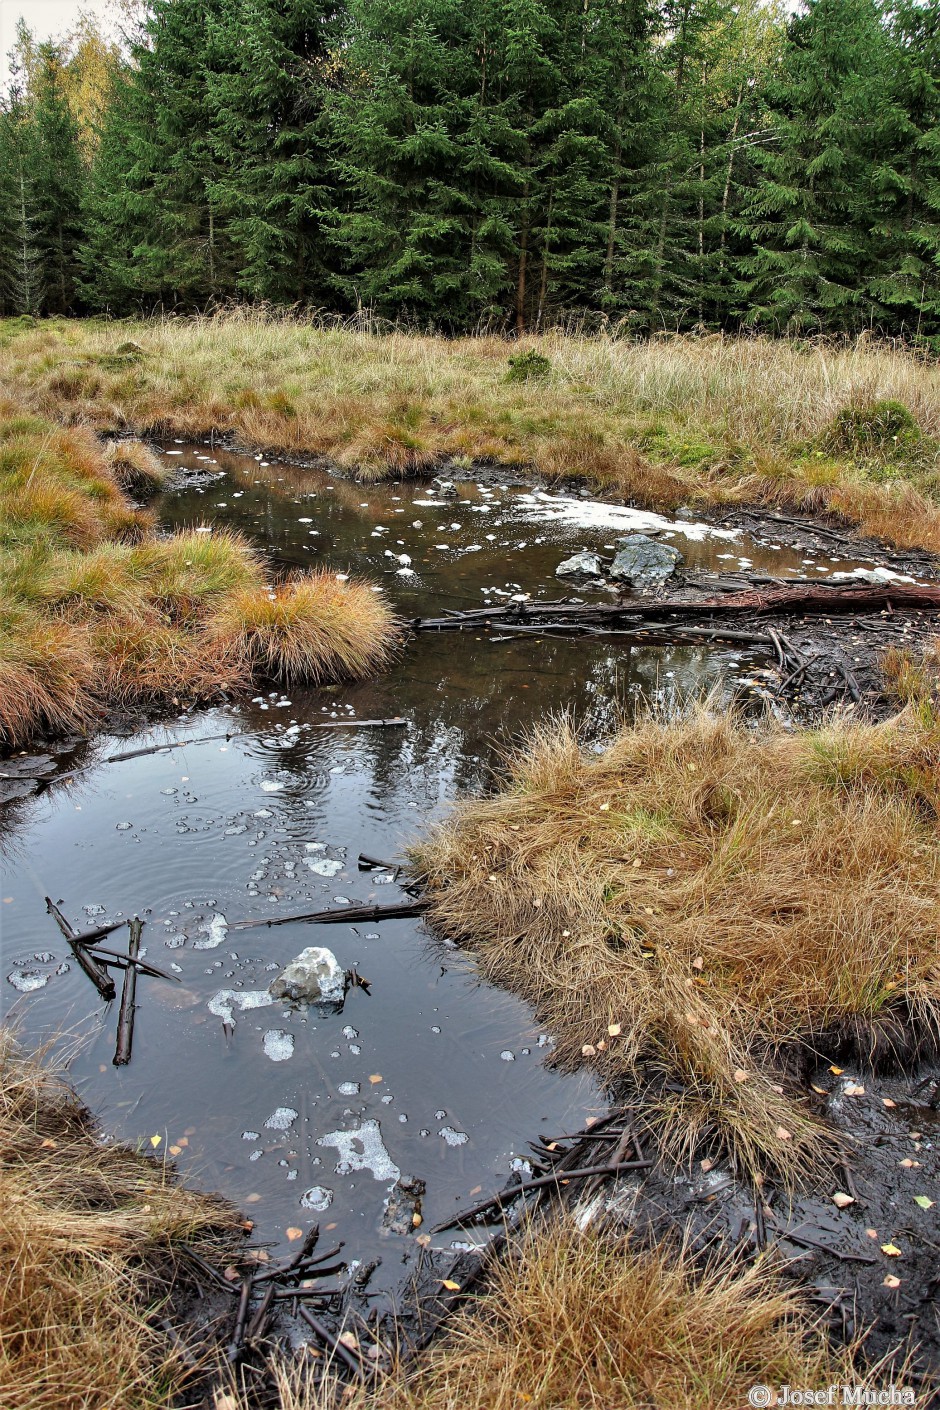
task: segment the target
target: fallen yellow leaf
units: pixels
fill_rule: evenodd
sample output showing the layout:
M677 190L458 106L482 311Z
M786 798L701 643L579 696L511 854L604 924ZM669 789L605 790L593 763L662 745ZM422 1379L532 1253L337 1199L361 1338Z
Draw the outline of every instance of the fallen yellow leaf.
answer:
M380 1083L384 1080L381 1074L374 1074L369 1076L369 1082L374 1085Z
M895 1275L887 1274L883 1281L883 1285L889 1288L894 1289L898 1288L902 1281Z
M419 1227L423 1222L422 1214L415 1212L412 1216L412 1223L413 1227Z
M584 1044L582 1047L582 1056L589 1057L596 1055L596 1048L591 1044Z
M788 1140L792 1139L792 1133L781 1125L777 1125L776 1132L777 1137L782 1140Z
M355 1351L359 1350L359 1343L357 1338L352 1331L347 1330L339 1335L337 1340L342 1343L348 1348Z
M835 1065L831 1065L829 1069L830 1072L836 1075L842 1075L845 1070Z
M150 1143L154 1148L158 1147L161 1142L163 1138L159 1134L155 1134L150 1137Z
M459 1291L462 1285L451 1279L443 1279L441 1282L443 1287L451 1291Z
M692 959L691 966L692 968L700 971L704 968L704 958L700 955Z
M734 1074L734 1080L739 1083L747 1082L749 1076L748 1072L740 1068L735 1070Z
M894 1243L886 1243L881 1245L881 1251L891 1257L897 1257L901 1256L901 1250Z
M832 1196L833 1203L840 1209L845 1208L854 1203L855 1199L845 1192L837 1191Z
M286 1236L290 1241L295 1241L303 1237L303 1230L295 1226L290 1226L285 1230Z
M896 1102L889 1098L885 1097L886 1098L882 1098L882 1102L885 1107L890 1109L896 1107Z
M182 1152L182 1148L179 1144L174 1144L169 1147L169 1151L173 1156L177 1156Z
M613 1037L620 1036L622 1031L622 1027L620 1023L610 1023L607 1030L609 1036Z

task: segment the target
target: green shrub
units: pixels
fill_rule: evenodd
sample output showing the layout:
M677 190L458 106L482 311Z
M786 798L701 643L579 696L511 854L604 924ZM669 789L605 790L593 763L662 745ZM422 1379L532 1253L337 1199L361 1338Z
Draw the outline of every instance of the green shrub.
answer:
M522 352L508 359L509 369L506 375L506 381L513 382L543 379L551 373L551 362L549 358L533 349L527 349Z
M898 401L885 399L865 404L849 403L839 411L824 434L823 441L825 449L838 454L847 454L863 458L891 458L909 451L922 440L922 431L906 405Z

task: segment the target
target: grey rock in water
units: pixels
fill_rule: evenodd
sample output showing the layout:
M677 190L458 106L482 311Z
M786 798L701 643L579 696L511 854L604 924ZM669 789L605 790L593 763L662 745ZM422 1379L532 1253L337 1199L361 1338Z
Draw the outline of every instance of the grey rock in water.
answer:
M324 947L307 947L270 983L269 992L275 998L287 998L296 1002L312 1002L341 1007L344 1001L346 985L346 977L333 952Z
M594 578L603 578L603 566L597 553L584 550L563 561L556 569L555 575L559 577Z
M618 550L610 570L611 581L626 583L635 588L648 589L659 587L671 576L682 559L681 553L670 544L658 542L643 534L635 534L617 540Z

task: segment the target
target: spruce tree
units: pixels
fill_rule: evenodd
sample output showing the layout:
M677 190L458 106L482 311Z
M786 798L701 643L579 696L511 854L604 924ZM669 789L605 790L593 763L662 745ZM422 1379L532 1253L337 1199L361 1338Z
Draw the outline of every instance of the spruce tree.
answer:
M29 146L31 163L32 235L42 274L42 311L63 314L74 311L78 273L78 249L82 233L81 207L86 174L80 153L78 128L69 106L63 77L61 54L52 44L41 45L30 119L32 130Z
M779 72L768 86L768 106L773 138L757 153L759 176L746 214L756 249L741 262L749 322L775 330L849 331L869 325L881 312L870 291L882 270L876 227L878 216L878 182L897 122L891 48L876 0L809 0L806 11L791 21Z
M879 266L868 280L868 289L883 326L940 345L940 6L905 0L891 17L890 33L894 102L883 115L891 124L876 178L876 236L879 246Z
M328 258L319 214L332 207L324 110L327 76L336 44L336 7L321 0L227 0L212 19L207 74L212 154L216 168L208 190L223 214L237 267L237 288L251 297L282 303L321 300L329 287Z
M106 115L86 213L87 233L83 255L86 288L92 297L113 299L113 307L169 305L195 308L229 297L235 290L234 254L214 191L218 168L213 149L207 75L211 30L226 0L155 0L130 66Z

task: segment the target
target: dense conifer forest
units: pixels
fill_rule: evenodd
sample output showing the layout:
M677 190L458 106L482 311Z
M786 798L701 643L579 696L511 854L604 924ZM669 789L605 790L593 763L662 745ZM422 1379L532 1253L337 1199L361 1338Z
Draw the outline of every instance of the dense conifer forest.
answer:
M637 334L706 330L895 335L940 343L940 3L936 0L810 0L795 13L771 0L181 0L155 0L126 46L112 46L89 24L67 43L38 45L22 30L0 116L0 313L32 315L188 311L239 301L373 314L447 332L614 325Z

